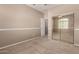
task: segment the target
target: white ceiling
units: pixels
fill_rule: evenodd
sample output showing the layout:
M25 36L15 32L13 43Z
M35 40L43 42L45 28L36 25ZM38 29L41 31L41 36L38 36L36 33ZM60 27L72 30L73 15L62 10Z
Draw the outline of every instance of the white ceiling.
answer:
M27 6L29 6L39 11L44 13L45 11L51 8L54 8L60 5L56 4L30 4Z

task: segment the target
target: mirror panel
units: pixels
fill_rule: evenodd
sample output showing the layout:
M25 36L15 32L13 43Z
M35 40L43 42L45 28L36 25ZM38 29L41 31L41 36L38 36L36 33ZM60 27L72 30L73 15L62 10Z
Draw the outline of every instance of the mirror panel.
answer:
M68 14L70 15L59 16L53 17L53 39L57 40L61 40L69 43L74 43L74 14Z

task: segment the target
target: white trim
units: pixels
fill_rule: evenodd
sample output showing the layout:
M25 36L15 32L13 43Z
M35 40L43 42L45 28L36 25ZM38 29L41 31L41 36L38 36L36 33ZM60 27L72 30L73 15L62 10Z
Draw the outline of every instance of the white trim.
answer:
M75 30L79 30L79 29L75 29Z
M0 29L0 31L4 31L15 30L37 30L41 28L8 28L6 29Z
M33 40L37 38L38 38L40 37L35 37L31 39L29 39L22 41L15 43L8 45L1 47L0 48L1 49L7 48L13 46L18 45L16 44L20 44L26 42Z
M75 46L79 46L79 44L74 44Z

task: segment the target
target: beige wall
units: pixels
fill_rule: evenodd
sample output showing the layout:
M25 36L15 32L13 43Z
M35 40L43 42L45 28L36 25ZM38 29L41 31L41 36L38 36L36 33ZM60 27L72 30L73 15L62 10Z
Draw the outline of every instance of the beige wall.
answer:
M49 27L48 31L49 31L48 35L51 40L52 36L52 32L53 24L52 17L55 16L63 14L72 13L74 13L75 16L74 21L74 27L75 25L74 29L75 30L74 32L74 43L79 45L79 30L76 30L75 29L79 29L79 5L59 5L58 7L52 8L49 10L48 11L48 21L49 19L48 27Z
M21 41L26 40L30 38L37 37L35 36L40 36L40 18L44 17L43 16L43 14L35 10L30 7L29 7L26 5L0 5L0 47L15 43ZM29 28L31 29L26 29Z

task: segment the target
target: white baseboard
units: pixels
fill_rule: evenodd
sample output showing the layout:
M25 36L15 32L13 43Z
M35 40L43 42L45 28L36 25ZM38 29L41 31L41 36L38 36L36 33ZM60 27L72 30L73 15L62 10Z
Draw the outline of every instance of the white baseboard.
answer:
M1 49L7 48L13 46L18 45L16 44L20 44L26 42L33 40L37 38L38 38L40 37L35 37L31 39L29 39L22 41L15 43L8 45L1 47L0 48Z
M75 46L79 46L79 44L74 44Z

